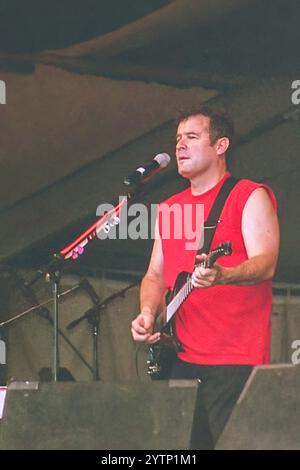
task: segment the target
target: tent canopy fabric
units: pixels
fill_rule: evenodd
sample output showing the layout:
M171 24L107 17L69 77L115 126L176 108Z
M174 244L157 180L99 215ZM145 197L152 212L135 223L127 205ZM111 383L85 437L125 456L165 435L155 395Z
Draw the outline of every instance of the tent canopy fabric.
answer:
M56 250L73 238L95 218L98 205L112 200L126 191L123 181L125 175L141 164L149 162L157 153L166 152L174 156L174 119L179 112L206 101L228 108L236 124L237 139L229 159L230 170L239 177L252 178L270 184L277 194L282 231L282 244L277 279L296 283L300 274L298 213L299 189L299 107L292 101L293 83L300 78L300 64L295 48L300 36L298 25L300 5L296 0L266 2L239 0L176 0L172 1L154 0L147 2L82 1L44 2L43 12L36 1L24 2L0 2L0 79L6 84L6 104L0 106L0 225L0 262L23 264L32 267L45 263ZM129 267L141 272L145 270L152 244L151 240L110 240L93 244L80 267L125 270ZM154 203L185 186L186 182L177 176L174 160L148 190L148 203Z

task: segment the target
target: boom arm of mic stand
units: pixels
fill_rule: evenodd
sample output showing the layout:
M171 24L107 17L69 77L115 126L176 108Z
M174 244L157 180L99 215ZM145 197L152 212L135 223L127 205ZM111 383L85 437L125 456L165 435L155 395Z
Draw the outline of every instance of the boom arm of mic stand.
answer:
M93 315L96 315L99 311L100 310L100 306L96 306L89 309L80 317L74 320L68 324L66 328L69 330L73 328L83 320L86 319L91 319L89 318Z
M84 232L73 242L53 255L52 260L43 268L39 269L31 280L24 285L30 287L42 277L48 274L54 276L55 273L61 271L65 262L69 259L75 259L84 252L84 247L88 242L96 237L99 225L101 225L101 229L103 229L108 218L109 217L117 216L125 203L129 206L138 199L141 200L145 195L145 184L140 184L126 194L128 195L117 205L110 211L99 219L88 229Z
M125 293L125 292L139 284L142 281L140 280L133 283L131 284L125 288L108 297L99 305L99 309L103 309L107 307L107 305L113 301L115 299L124 295Z
M108 297L101 303L97 305L96 305L88 310L80 317L74 320L68 324L66 328L68 329L72 329L73 328L83 320L85 319L89 319L92 315L96 315L101 311L99 310L105 309L110 302L111 302L116 298L124 295L126 291L139 284L140 280L113 294Z
M50 299L46 301L35 305L7 320L0 323L0 328L5 327L25 316L28 314L37 310L45 310L49 314L48 308L44 307L54 301ZM58 327L58 332L64 340L71 348L83 363L89 370L91 372L93 372L93 368L90 365L72 343ZM71 292L80 288L79 284L59 294L59 297L63 297ZM53 326L53 321L50 315L45 315L44 318ZM32 296L35 296L34 291ZM21 280L18 276L19 280L21 283ZM17 276L14 272L14 276Z

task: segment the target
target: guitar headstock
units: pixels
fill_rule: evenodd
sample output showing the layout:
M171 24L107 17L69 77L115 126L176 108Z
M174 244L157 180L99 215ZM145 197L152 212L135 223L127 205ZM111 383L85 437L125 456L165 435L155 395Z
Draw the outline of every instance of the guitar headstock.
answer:
M217 248L213 250L209 253L205 263L205 266L208 268L212 267L216 260L220 257L224 256L228 256L232 254L232 246L230 241L229 241L219 244Z
M218 246L216 250L213 251L219 251L223 254L220 256L228 256L232 254L232 248L231 241L227 241L227 242L222 243Z

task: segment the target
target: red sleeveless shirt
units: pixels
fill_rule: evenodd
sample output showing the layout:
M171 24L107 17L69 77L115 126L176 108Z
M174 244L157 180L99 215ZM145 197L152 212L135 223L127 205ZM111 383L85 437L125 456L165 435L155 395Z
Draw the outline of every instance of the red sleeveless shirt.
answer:
M272 302L272 281L264 281L253 285L246 286L226 285L218 285L208 288L194 289L176 314L176 334L182 345L183 351L178 354L181 359L191 363L212 365L231 364L245 364L254 365L270 363L270 346L271 326L270 321ZM204 209L204 219L205 221L222 183L229 177L228 171L221 181L210 190L198 196L193 196L189 188L171 197L160 205L159 210L159 228L162 239L162 246L164 258L164 271L166 288L173 288L177 275L182 271L193 271L197 248L187 249L187 243L191 240L186 238L184 229L182 226L182 236L176 236L174 227L178 228L178 216L173 217L170 230L170 237L163 232L163 204L170 207L175 204L181 206L188 205ZM255 189L263 187L268 193L275 208L276 204L275 196L269 187L249 180L240 180L231 192L222 210L218 225L210 249L215 249L219 244L231 240L233 250L232 255L219 258L218 263L226 267L237 265L248 259L243 239L241 229L243 209L250 195ZM193 224L196 219L194 209L193 214ZM199 230L204 226L200 225Z

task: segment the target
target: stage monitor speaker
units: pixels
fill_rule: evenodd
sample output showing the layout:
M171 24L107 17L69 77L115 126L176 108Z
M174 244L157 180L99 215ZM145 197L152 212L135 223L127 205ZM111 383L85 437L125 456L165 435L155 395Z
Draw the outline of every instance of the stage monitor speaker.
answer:
M227 424L216 445L216 449L225 450L271 450L300 449L300 366L295 366L288 364L258 367L254 369L249 378Z
M122 449L136 450L141 449L189 449L194 411L197 395L197 381L160 381L145 383L65 382L50 383L28 382L11 384L7 392L4 409L4 413L0 426L0 449L61 449L72 450L77 449L90 450L107 449L111 450Z

